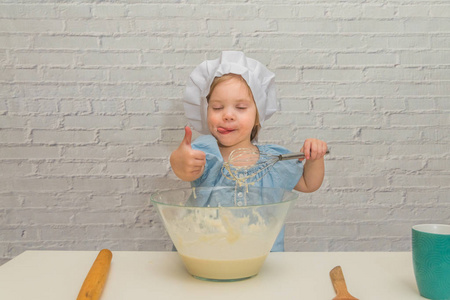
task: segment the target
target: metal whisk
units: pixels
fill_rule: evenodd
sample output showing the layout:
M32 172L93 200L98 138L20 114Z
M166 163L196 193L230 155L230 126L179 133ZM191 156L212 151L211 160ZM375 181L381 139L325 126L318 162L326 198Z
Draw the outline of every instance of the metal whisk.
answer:
M280 155L276 155L264 153L248 148L239 148L232 151L227 162L223 164L222 173L228 178L236 181L238 184L243 185L251 183L260 180L270 169L274 164L280 161L286 160L306 158L304 153L292 153ZM223 168L229 171L230 176L224 173ZM245 176L241 176L242 171L248 171ZM255 176L263 172L262 176ZM325 153L328 154L329 150Z

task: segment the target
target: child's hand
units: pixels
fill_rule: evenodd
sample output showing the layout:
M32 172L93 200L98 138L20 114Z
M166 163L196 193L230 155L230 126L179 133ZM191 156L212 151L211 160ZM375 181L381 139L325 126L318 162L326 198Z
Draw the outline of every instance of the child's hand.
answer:
M304 168L303 173L298 183L294 188L295 190L307 193L313 192L317 190L321 185L323 181L324 175L324 160L323 158L326 153L327 149L327 144L323 141L316 139L306 139L303 146L300 151L304 153L306 161L303 166Z
M305 159L307 160L311 160L313 161L322 158L326 154L327 148L327 143L318 139L310 138L311 139L306 139L303 146L300 151L304 153L305 155Z
M204 170L204 167L206 163L206 156L204 152L199 150L193 150L191 146L192 132L190 128L187 125L185 128L185 136L180 145L176 150L172 152L170 159L172 169L177 176L181 179L185 181L192 181L200 177Z

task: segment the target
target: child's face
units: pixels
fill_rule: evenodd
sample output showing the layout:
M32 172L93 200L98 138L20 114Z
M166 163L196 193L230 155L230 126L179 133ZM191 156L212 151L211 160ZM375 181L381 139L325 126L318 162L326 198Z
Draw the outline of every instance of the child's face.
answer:
M256 121L256 115L257 109L255 103L248 87L241 79L232 76L231 78L219 83L210 95L207 112L208 127L212 135L218 140L219 146L236 148L243 147L247 147L251 146L250 136Z

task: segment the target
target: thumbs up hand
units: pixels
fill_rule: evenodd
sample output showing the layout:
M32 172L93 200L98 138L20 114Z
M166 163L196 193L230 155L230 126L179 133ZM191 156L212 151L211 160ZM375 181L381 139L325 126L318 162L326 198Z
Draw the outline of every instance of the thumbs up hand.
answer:
M185 181L192 181L200 177L203 173L206 162L206 156L204 152L199 150L194 150L191 146L192 135L192 131L187 125L185 128L185 135L178 148L171 153L170 160L171 166L176 176Z

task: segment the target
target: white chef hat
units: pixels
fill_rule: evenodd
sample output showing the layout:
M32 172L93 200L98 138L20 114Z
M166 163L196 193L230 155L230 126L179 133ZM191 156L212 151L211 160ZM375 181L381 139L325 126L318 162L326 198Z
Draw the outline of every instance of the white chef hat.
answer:
M259 122L262 127L264 121L270 118L277 109L275 78L275 74L270 71L262 64L256 60L246 57L244 53L239 51L223 51L219 59L211 60L207 60L198 65L190 75L186 88L184 99L184 103L185 113L190 125L197 131L202 134L209 134L207 122L207 101L206 97L209 93L211 85L215 77L220 77L229 73L241 75L251 89L259 115Z

